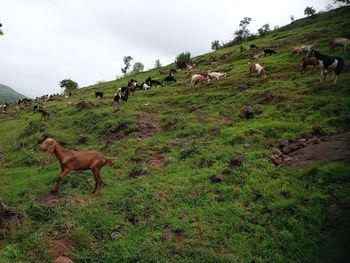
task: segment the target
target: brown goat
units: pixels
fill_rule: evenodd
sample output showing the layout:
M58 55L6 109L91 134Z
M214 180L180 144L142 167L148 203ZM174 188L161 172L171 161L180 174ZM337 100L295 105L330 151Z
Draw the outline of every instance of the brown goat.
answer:
M196 74L192 76L191 80L190 87L194 87L198 85L202 82L207 81L209 84L209 80L210 81L208 76L205 76Z
M101 153L97 151L85 151L83 152L71 150L66 149L60 145L54 140L51 138L47 138L40 146L41 150L46 151L50 156L53 152L58 160L60 164L61 168L61 172L57 180L56 185L51 191L51 193L55 193L59 192L61 180L66 176L73 170L92 170L96 183L93 195L97 196L101 190L102 180L100 175L100 171L103 166L107 164L112 164L112 159L105 159Z
M301 72L302 73L306 70L308 65L312 65L313 66L313 70L318 64L319 66L319 62L317 58L315 57L305 58L304 56L303 61Z

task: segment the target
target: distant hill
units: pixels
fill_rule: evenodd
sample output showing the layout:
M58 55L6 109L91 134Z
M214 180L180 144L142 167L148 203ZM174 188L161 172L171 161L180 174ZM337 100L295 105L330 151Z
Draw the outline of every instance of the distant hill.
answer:
M26 96L19 93L7 86L2 84L0 84L0 102L13 102L18 100L19 99L26 98Z

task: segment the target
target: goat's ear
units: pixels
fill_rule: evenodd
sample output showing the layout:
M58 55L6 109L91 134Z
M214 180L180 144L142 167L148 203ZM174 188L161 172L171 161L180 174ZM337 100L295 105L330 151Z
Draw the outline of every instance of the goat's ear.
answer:
M49 147L48 145L47 152L50 156L53 152L55 148L55 145L53 144L52 143Z

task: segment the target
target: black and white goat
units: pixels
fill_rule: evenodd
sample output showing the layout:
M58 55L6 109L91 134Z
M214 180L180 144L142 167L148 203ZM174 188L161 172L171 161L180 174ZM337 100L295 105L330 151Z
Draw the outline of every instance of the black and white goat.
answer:
M333 80L335 85L339 74L343 71L344 67L344 60L340 57L334 57L322 54L316 50L312 49L308 54L307 56L308 58L312 57L316 57L317 58L319 62L319 66L321 69L321 80L319 81L325 81L328 71L332 71L333 73Z
M264 56L268 55L277 54L277 52L275 50L271 49L267 49L263 48L263 50Z
M103 95L104 93L99 91L95 91L95 98L101 97L99 98L103 99Z

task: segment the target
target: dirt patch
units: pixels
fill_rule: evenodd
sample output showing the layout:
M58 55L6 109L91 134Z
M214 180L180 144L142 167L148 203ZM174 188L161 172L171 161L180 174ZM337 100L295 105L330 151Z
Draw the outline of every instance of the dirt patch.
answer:
M23 215L19 212L17 211L13 208L9 207L0 200L0 229L4 229L14 224L18 224L23 219Z
M268 104L277 103L282 101L285 100L286 97L284 95L269 93L262 98L261 97L255 101L259 104Z
M60 205L64 200L66 195L62 193L53 194L49 193L47 193L40 196L33 202L32 207L32 208L39 207L50 208L54 208Z
M185 235L180 231L171 231L167 226L162 229L162 241L165 242L172 241L172 240L176 241L180 241L184 239L185 237Z
M233 155L230 159L228 168L226 168L223 172L212 177L211 180L214 183L218 183L222 182L223 178L227 175L234 171L238 166L241 166L243 161L244 161L244 157L241 155Z
M323 163L321 164L337 161L341 161L350 162L350 132L348 132L328 137L316 135L308 139L303 138L291 143L285 140L279 147L272 147L273 154L272 159L276 165L282 165L294 167L303 167L313 163Z
M69 238L58 240L51 237L46 237L45 240L47 244L47 246L50 252L55 258L61 256L67 256L67 253L69 249L73 249L78 248L78 244L73 240Z
M129 134L135 131L135 130L124 124L122 124L120 125L114 126L109 128L106 132L103 138L103 141L106 143L112 142L126 138Z
M153 114L149 112L143 112L142 114L138 115L137 120L137 129L139 133L138 139L145 139L153 136L160 131L160 127L158 123L155 120L154 114Z

